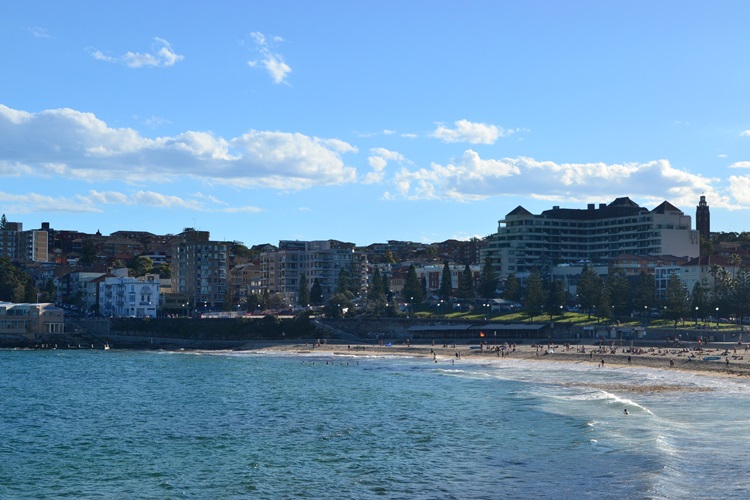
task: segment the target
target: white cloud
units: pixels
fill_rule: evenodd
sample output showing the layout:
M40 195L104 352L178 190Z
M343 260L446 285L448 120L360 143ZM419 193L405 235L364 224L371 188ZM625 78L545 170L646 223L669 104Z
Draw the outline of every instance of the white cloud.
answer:
M46 28L38 27L39 26L35 26L28 28L28 30L34 37L39 38L45 38L43 39L51 38L51 36Z
M198 192L192 195L194 198L203 199L209 200L210 202L215 203L221 205L227 205L227 203L223 201L212 195L208 195Z
M282 60L277 55L269 55L262 62L262 63L274 81L274 83L285 83L287 75L291 72L291 68Z
M151 128L157 128L162 125L171 124L171 121L157 116L152 116L141 121L146 125Z
M100 192L92 190L86 195L78 195L79 200L92 204L109 205L126 205L131 206L136 205L167 209L180 209L205 212L240 213L257 213L263 210L253 206L245 206L231 207L225 202L212 195L204 195L196 192L191 199L149 191L138 191L131 193L111 192Z
M482 160L474 150L467 150L456 164L441 165L433 163L430 169L421 169L414 172L410 172L404 169L396 175L396 183L401 194L409 198L425 198L430 199L447 198L465 201L473 199L480 199L490 195L494 190L498 179L520 174L519 166L514 165L512 160Z
M727 207L730 208L750 208L750 176L746 175L747 176L731 176L728 178L729 186L728 191L731 196L738 204L743 205L740 207Z
M358 148L344 141L337 139L321 139L320 143L340 153L354 153L358 152Z
M184 59L184 56L174 52L170 43L162 38L154 37L152 47L152 53L141 53L129 51L120 56L111 56L106 54L100 50L92 50L91 55L96 59L102 61L120 64L133 68L138 68L146 66L157 67L169 67Z
M263 212L263 209L253 206L243 206L241 207L229 207L216 210L215 211L226 213L258 213Z
M741 136L750 136L750 130L746 130L740 133Z
M101 212L102 210L96 207L87 200L77 199L72 199L62 196L53 196L41 195L36 193L22 194L15 194L0 192L0 201L3 205L5 211L16 214L23 214L37 212L58 212L81 213Z
M736 162L730 165L729 164L729 168L750 168L750 161L739 161L741 162Z
M57 109L31 113L16 110L0 105L0 172L0 176L58 176L90 182L117 181L135 184L170 182L187 177L210 183L220 183L242 188L263 187L293 191L320 185L333 185L350 183L356 180L356 170L344 164L341 155L357 151L356 147L337 139L323 139L295 133L251 131L238 137L225 139L208 132L189 131L175 136L151 139L140 136L135 130L124 128L112 128L92 114L69 109Z
M111 205L115 204L148 206L162 208L180 208L194 210L201 210L205 208L205 204L196 200L189 200L173 195L166 195L151 191L139 191L129 194L125 194L117 192L98 192L92 189L87 198L94 202Z
M395 130L385 129L379 132L354 132L355 136L362 138L366 138L375 137L380 135L387 136L393 135L397 133Z
M523 195L530 198L569 203L589 203L593 196L605 202L624 195L650 203L658 203L666 199L678 206L692 206L701 194L707 194L713 207L738 208L735 202L718 192L712 185L718 180L676 169L666 159L644 163L615 164L595 163L558 163L525 158L483 159L474 151L468 149L459 160L447 165L432 164L429 168L423 168L413 171L403 168L393 179L395 190L386 194L388 198L395 198L394 191L400 198L469 201L495 197Z
M365 184L372 184L382 182L385 176L385 169L388 163L392 161L401 164L411 163L403 157L400 153L383 148L371 148L371 154L368 158L368 164L372 167L373 171L365 175L362 182Z
M506 130L500 127L493 125L481 123L474 123L464 119L454 122L455 128L451 129L442 124L437 124L436 130L429 135L448 143L464 142L474 144L493 144L501 137L506 137L514 132L514 130Z
M23 213L50 212L75 213L102 213L104 205L147 206L163 209L179 209L206 212L231 213L254 213L263 212L261 208L249 206L228 207L226 203L219 200L214 197L210 197L213 204L194 199L187 199L172 195L167 195L150 191L137 191L133 193L125 193L109 191L103 192L92 190L85 194L78 194L73 197L41 195L37 193L19 194L0 192L0 201L7 212L19 214Z
M262 66L268 73L276 84L284 83L287 84L287 77L292 71L291 67L285 62L283 56L274 50L276 44L284 41L283 38L276 36L271 38L271 44L262 33L254 32L249 35L254 44L253 49L257 58L248 61L248 65L252 67Z
M31 175L33 173L32 169L28 166L18 162L14 162L10 161L0 160L0 177L18 177Z

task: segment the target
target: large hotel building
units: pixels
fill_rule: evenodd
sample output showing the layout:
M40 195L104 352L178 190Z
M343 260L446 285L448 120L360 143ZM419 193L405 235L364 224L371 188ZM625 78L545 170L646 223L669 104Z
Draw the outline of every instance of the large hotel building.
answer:
M596 263L604 263L621 254L647 255L672 255L680 257L698 257L700 252L700 239L698 231L691 229L691 218L670 203L665 201L652 210L640 206L624 196L608 204L590 205L585 209L569 209L556 206L537 215L519 206L499 221L498 232L489 238L489 243L484 254L491 259L496 272L503 276L526 273L535 268L541 271L555 265L585 261Z

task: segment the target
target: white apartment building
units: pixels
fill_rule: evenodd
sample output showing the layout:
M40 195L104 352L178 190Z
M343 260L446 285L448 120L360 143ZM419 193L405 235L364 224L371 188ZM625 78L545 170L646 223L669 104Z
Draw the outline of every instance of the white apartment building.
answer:
M669 279L672 274L677 274L689 293L692 293L696 284L700 284L708 294L715 292L717 278L716 271L719 268L733 276L740 270L739 264L733 264L728 258L718 255L711 255L694 258L683 264L678 266L665 266L657 267L654 272L658 294L663 297L666 292Z
M161 294L159 276L154 274L149 274L139 278L123 276L108 276L99 282L99 311L101 315L109 317L117 317L156 318Z
M496 271L500 276L530 272L534 268L543 271L559 264L586 261L594 263L603 263L621 254L630 253L637 255L656 255L667 254L692 258L699 256L700 244L698 232L691 228L691 218L666 201L652 210L639 206L625 196L608 204L590 205L585 209L567 209L556 206L537 215L519 206L499 221L498 232L491 237L482 257L489 256Z
M415 269L417 276L421 281L424 277L428 291L437 292L441 288L444 264L429 264L431 265L416 266ZM462 276L465 270L466 265L450 264L448 266L451 278L451 287L454 291L458 289L460 276ZM478 282L481 271L481 266L477 265L471 265L470 268L474 282Z

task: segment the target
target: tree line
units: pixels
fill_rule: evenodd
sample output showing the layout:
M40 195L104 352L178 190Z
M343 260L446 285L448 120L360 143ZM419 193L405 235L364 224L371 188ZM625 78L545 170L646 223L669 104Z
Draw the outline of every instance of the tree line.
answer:
M13 264L10 259L3 257L0 260L0 301L18 303L36 303L40 299L39 292L32 279L27 273ZM52 286L52 300L54 300L54 283ZM46 299L46 292L44 290Z
M733 273L718 265L712 266L711 273L713 283L696 283L691 291L675 272L669 276L665 290L659 295L656 281L653 275L642 272L633 281L620 271L606 277L601 277L588 266L584 265L577 284L575 296L570 296L565 290L561 280L544 278L536 271L532 271L525 286L521 287L513 273L507 278L502 296L506 299L520 303L524 312L530 316L549 315L563 315L565 307L574 306L590 316L614 320L619 317L643 317L655 314L678 323L705 321L708 317L745 318L750 312L750 271L742 268Z
M537 269L531 272L524 284L512 273L502 283L496 276L489 258L484 264L476 281L468 264L459 276L457 289L453 287L449 263L445 261L437 296L442 301L502 298L520 305L522 311L530 317L563 315L567 309L572 307L591 317L614 320L624 317L643 317L655 314L678 323L703 321L710 317L743 318L750 314L750 271L744 268L732 273L717 264L711 268L712 283L697 283L690 291L677 273L671 274L663 291L659 293L654 275L643 272L634 278L626 276L622 271L606 276L600 276L585 263L578 279L575 296L568 293L562 280L542 275ZM390 289L389 280L375 267L362 302L354 299L363 297L354 273L346 269L341 269L335 292L325 304L317 282L310 287L305 275L301 275L298 304L302 305L325 305L326 313L332 317L341 317L345 311L354 311L357 302L360 307L359 311L378 316L398 314L398 302L405 304L411 309L423 303L428 293L425 278L420 278L412 264L407 271L400 296L396 297Z
M342 317L346 311L354 311L359 304L360 311L377 316L393 316L398 314L399 303L406 304L412 308L425 300L428 294L426 279L419 277L414 265L410 265L405 276L403 288L399 296L392 291L388 277L382 274L379 268L375 268L365 290L362 290L357 273L352 269L342 268L337 279L335 293L324 303L317 279L310 285L305 275L300 275L297 305L304 307L310 305L324 305L326 314L331 317ZM498 281L488 258L481 271L479 279L475 280L468 263L459 275L457 290L453 288L449 262L444 263L438 295L441 300L459 299L464 300L496 297Z

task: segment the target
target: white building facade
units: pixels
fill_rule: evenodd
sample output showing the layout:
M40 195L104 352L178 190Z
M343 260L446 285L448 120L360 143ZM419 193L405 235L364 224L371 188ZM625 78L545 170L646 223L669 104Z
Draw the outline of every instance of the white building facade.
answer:
M733 264L728 258L718 255L712 255L695 258L679 266L663 266L655 269L655 275L658 293L663 297L666 293L669 277L673 274L677 274L689 293L692 293L696 285L703 287L705 292L711 294L715 292L720 273L727 273L734 277L740 269L739 264Z
M99 284L99 311L103 316L114 317L156 318L161 296L159 275L150 274L143 277L136 278L132 277L119 277L113 276L104 278Z
M490 238L482 258L489 257L496 272L502 276L529 272L535 268L541 272L559 264L586 261L594 263L603 263L621 254L650 255L668 254L690 258L697 257L701 251L699 233L691 228L691 218L666 201L652 210L639 206L628 198L619 198L608 204L590 205L585 209L567 209L556 206L537 215L519 206L499 221L498 232Z

